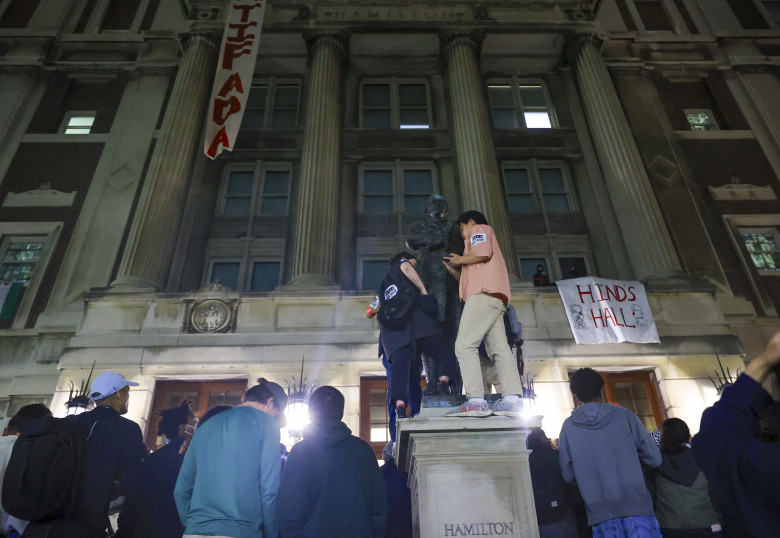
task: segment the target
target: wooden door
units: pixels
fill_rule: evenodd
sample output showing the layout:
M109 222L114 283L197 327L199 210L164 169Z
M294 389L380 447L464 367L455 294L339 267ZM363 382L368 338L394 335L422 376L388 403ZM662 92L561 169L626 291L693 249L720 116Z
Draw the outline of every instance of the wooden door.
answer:
M178 406L185 400L191 400L191 408L195 413L197 417L201 417L208 410L218 405L225 405L236 406L242 403L244 393L247 388L247 380L228 380L224 381L159 381L156 385L153 403L148 421L146 436L146 445L151 450L155 450L159 447L158 439L156 433L160 418L157 414L158 410Z
M386 377L371 377L369 378L361 378L360 385L360 432L359 437L370 444L374 451L378 460L382 460L382 450L390 439L389 430L389 418L387 404L387 393L388 383Z
M657 390L654 377L651 372L617 373L607 373L601 372L606 382L604 388L604 399L609 403L627 408L636 414L642 421L649 432L660 429L664 420L664 416Z

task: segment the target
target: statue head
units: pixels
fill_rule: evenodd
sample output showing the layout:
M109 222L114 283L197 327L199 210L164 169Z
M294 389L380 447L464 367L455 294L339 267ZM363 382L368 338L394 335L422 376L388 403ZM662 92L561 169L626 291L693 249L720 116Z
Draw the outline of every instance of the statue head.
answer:
M444 218L448 213L448 205L444 197L439 194L432 194L427 201L424 208L426 215L433 218Z

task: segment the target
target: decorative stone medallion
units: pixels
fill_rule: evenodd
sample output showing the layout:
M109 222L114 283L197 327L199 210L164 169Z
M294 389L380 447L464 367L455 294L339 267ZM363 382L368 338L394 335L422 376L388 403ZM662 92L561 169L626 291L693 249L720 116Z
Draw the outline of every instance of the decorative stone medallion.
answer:
M191 326L196 332L203 333L212 333L225 331L231 323L231 308L225 302L214 299L210 299L202 302L193 307L191 314Z

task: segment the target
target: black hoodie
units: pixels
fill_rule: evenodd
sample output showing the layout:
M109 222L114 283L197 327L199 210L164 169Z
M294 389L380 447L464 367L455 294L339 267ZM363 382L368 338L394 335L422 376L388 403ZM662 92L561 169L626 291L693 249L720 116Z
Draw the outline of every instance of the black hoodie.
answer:
M315 537L332 536L362 538L383 537L385 532L387 507L384 481L380 472L373 449L364 441L352 435L350 430L342 421L327 421L312 425L304 430L304 439L293 447L288 457L277 498L277 521L281 537Z

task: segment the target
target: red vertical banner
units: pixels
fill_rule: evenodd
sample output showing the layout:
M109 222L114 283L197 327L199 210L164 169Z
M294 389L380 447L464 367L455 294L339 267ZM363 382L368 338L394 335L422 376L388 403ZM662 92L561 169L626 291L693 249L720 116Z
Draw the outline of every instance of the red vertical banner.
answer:
M214 159L224 150L232 151L242 120L254 71L261 30L267 0L232 0L226 18L226 24L221 45L217 68L206 121L204 152L209 158Z

